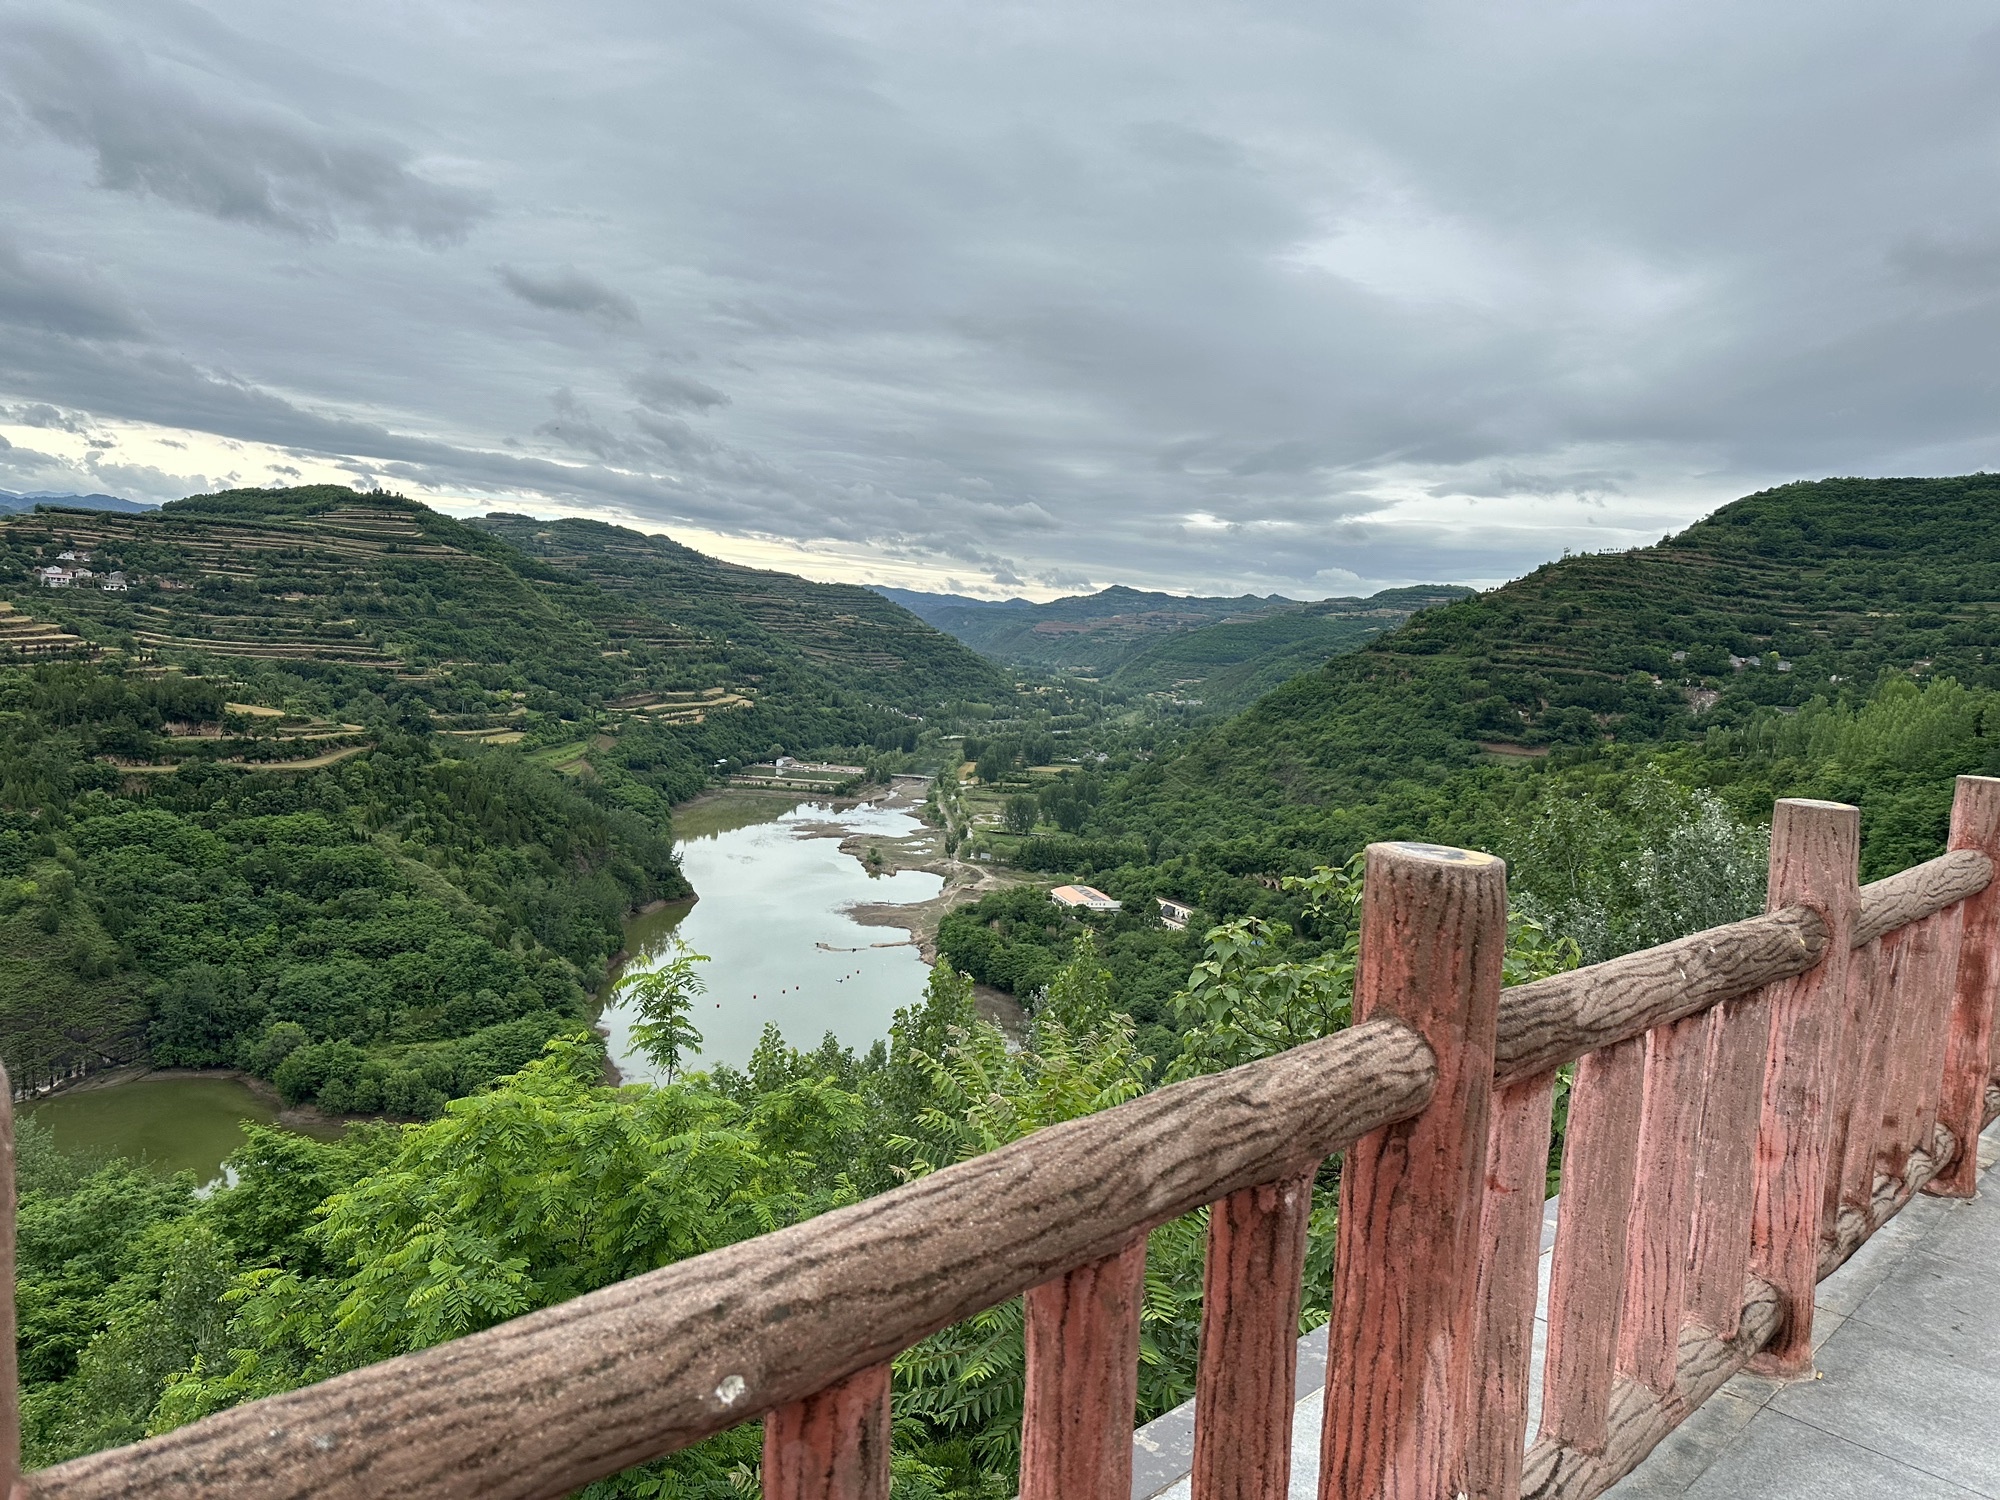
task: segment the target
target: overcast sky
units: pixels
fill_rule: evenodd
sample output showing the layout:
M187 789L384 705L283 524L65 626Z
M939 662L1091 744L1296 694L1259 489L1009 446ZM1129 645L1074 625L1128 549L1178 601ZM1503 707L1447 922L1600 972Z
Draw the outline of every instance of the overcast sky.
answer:
M0 488L103 490L155 501L231 483L378 482L451 510L596 514L811 575L1040 597L1102 583L1315 597L1419 580L1500 581L1563 551L1643 543L1766 484L1833 474L1961 473L2000 464L2000 3L1267 4L566 0L0 4Z

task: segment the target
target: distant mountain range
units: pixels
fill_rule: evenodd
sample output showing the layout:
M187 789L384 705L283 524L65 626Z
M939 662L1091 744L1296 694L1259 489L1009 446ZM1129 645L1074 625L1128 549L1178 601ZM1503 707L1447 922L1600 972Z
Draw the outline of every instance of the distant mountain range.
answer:
M1182 596L1118 586L1040 604L1018 599L999 601L885 588L875 590L992 659L1014 666L1089 676L1135 690L1165 692L1215 708L1238 708L1297 672L1309 670L1398 626L1419 610L1472 592L1459 585L1424 585L1355 598L1302 602L1279 595L1223 597Z
M158 505L102 494L83 495L58 492L30 492L22 493L0 490L0 514L32 512L39 504L74 509L132 514L158 510Z

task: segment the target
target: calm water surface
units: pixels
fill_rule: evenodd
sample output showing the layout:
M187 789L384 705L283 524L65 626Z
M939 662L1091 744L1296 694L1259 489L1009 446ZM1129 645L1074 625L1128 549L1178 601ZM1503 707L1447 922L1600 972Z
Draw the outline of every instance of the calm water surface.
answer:
M48 1129L57 1144L65 1149L145 1159L163 1174L191 1170L204 1184L222 1176L221 1161L243 1143L242 1123L271 1124L278 1108L238 1080L220 1077L177 1077L146 1076L129 1082L62 1093L27 1107L23 1112Z
M840 851L838 837L812 836L815 829L895 837L916 832L923 825L909 813L868 804L837 811L825 804L727 801L677 814L675 826L684 870L700 899L635 919L627 926L628 974L641 972L671 934L712 960L700 968L709 990L697 1000L691 1018L705 1039L694 1064L746 1062L769 1021L795 1046L813 1047L827 1031L860 1050L886 1034L895 1010L920 1000L929 970L902 928L861 925L847 911L858 904L917 904L941 893L942 877L914 870L873 876L861 861ZM612 1058L628 1081L655 1080L659 1073L645 1057L630 1050L630 1010L615 995L601 1016Z
M713 961L701 967L708 987L691 1017L705 1038L697 1062L745 1063L769 1020L795 1045L813 1047L828 1030L859 1049L885 1035L894 1011L920 999L929 974L915 946L900 946L909 935L899 928L863 926L846 913L854 904L914 904L938 895L943 879L920 871L872 875L858 859L840 852L838 837L810 836L810 828L898 836L922 827L910 814L865 804L848 810L755 795L717 798L677 815L675 829L684 866L700 900L633 919L627 926L628 973L641 971L668 935L677 934ZM272 1124L276 1106L236 1079L166 1075L64 1093L25 1108L65 1148L144 1158L162 1172L192 1171L205 1183L221 1178L223 1159L242 1143L242 1123ZM651 1062L629 1050L629 1015L615 996L602 1015L611 1055L628 1081L656 1079Z

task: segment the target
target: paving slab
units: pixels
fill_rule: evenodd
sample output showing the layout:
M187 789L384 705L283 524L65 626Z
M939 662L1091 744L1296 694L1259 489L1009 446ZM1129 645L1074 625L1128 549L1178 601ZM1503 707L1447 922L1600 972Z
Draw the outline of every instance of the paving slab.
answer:
M1979 1196L1965 1201L1918 1196L1818 1287L1815 1310L1815 1372L1807 1379L1786 1383L1743 1372L1729 1381L1608 1494L1616 1500L1848 1500L2000 1500L2000 1121L1981 1136ZM1191 1402L1136 1434L1134 1500L1188 1500L1193 1423ZM1315 1498L1324 1396L1324 1330L1301 1343L1290 1498ZM1532 1438L1539 1414L1549 1263L1559 1199L1546 1212L1530 1397Z

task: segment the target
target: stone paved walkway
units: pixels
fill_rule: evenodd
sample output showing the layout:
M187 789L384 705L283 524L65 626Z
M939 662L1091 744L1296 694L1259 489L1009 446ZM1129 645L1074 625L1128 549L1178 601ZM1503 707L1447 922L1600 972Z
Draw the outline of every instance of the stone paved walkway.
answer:
M2000 1500L2000 1166L2000 1121L1980 1141L1980 1196L1961 1202L1919 1196L1819 1287L1815 1313L1816 1377L1786 1384L1744 1374L1729 1382L1608 1495L1618 1500L1954 1500ZM1187 1500L1192 1449L1192 1403L1135 1433L1134 1500ZM1300 1341L1291 1500L1315 1500L1325 1373L1324 1330ZM1544 1325L1537 1323L1534 1409L1538 1407ZM1543 1297L1554 1221L1553 1206L1544 1228Z
M1983 1170L1978 1198L1962 1202L1919 1196L1819 1287L1815 1313L1816 1378L1783 1384L1744 1373L1727 1384L1608 1495L1624 1500L1685 1496L1708 1500L1861 1500L1955 1500L2000 1496L2000 1169L2000 1122L1980 1141Z

